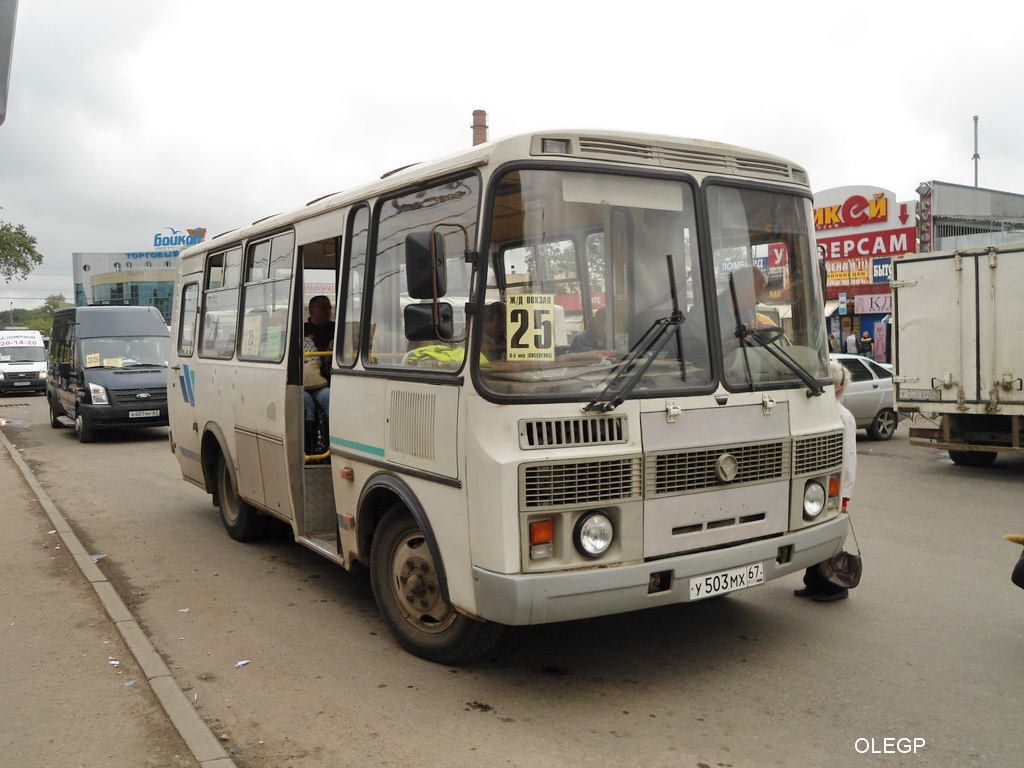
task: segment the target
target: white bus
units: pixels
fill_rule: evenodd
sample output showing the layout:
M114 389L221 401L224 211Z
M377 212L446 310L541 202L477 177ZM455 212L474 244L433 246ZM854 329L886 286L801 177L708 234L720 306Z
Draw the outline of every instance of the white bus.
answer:
M186 479L211 493L233 539L256 539L270 516L289 523L297 541L347 569L367 567L379 610L397 641L413 654L442 663L454 664L490 649L503 627L578 619L702 599L761 584L820 562L840 550L848 530L837 493L843 438L829 376L821 281L814 245L811 195L804 169L777 157L709 141L594 131L553 131L495 140L225 233L182 253L174 306L170 392L171 445ZM329 448L321 458L305 441L303 371L304 282L335 282L336 333L330 367ZM784 308L785 334L755 311L759 298Z

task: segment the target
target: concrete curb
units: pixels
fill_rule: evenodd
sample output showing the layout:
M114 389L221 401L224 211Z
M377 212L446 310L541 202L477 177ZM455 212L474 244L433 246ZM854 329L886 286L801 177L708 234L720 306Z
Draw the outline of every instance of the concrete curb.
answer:
M68 551L72 554L79 569L93 588L105 610L141 669L162 708L199 764L204 768L237 768L216 737L200 717L172 676L169 669L112 585L86 551L66 520L5 434L0 430L0 440L4 445Z

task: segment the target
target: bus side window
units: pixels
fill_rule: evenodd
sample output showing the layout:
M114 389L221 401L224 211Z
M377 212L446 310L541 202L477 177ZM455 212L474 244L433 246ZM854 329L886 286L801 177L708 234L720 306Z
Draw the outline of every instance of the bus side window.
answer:
M178 354L185 357L192 357L194 350L196 325L198 320L198 294L199 284L192 282L183 287L182 293L179 323Z
M424 342L410 342L405 329L405 307L419 300L410 295L406 272L406 242L410 233L439 233L443 240L446 262L447 292L439 297L453 307L453 340L438 339L435 344L458 347L463 356L453 353L440 362L447 368L460 368L464 357L465 321L464 307L469 298L472 267L465 259L467 243L473 243L476 217L480 194L480 181L476 175L467 175L418 190L406 191L382 202L377 209L377 237L372 269L372 304L368 317L375 326L367 360L382 366L401 366L406 364L406 354Z
M369 208L362 204L349 214L345 253L345 260L341 275L342 289L339 295L341 303L336 309L337 319L340 337L336 346L338 358L343 365L353 366L360 355L361 313L364 305L363 296L370 219Z

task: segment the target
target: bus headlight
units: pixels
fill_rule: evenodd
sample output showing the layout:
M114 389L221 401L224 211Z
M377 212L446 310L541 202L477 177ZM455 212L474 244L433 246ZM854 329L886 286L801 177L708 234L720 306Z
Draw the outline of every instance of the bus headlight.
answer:
M824 509L826 498L826 492L822 485L815 481L809 481L805 487L803 502L803 517L807 520L812 520L819 516Z
M91 399L93 404L108 404L108 400L107 393L104 387L91 383L90 382L89 387Z
M586 557L593 558L599 557L608 550L614 540L614 529L611 520L602 511L591 511L580 517L575 524L573 538L575 547L580 554Z

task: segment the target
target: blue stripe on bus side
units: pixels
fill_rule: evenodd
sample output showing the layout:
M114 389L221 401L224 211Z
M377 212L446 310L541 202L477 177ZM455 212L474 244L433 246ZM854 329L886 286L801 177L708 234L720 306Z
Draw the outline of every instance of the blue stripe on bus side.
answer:
M332 436L330 442L341 447L347 448L376 456L383 457L385 453L383 448L371 446L348 440Z
M194 384L195 373L188 365L184 365L184 376L183 385L187 400L192 407L195 407Z

